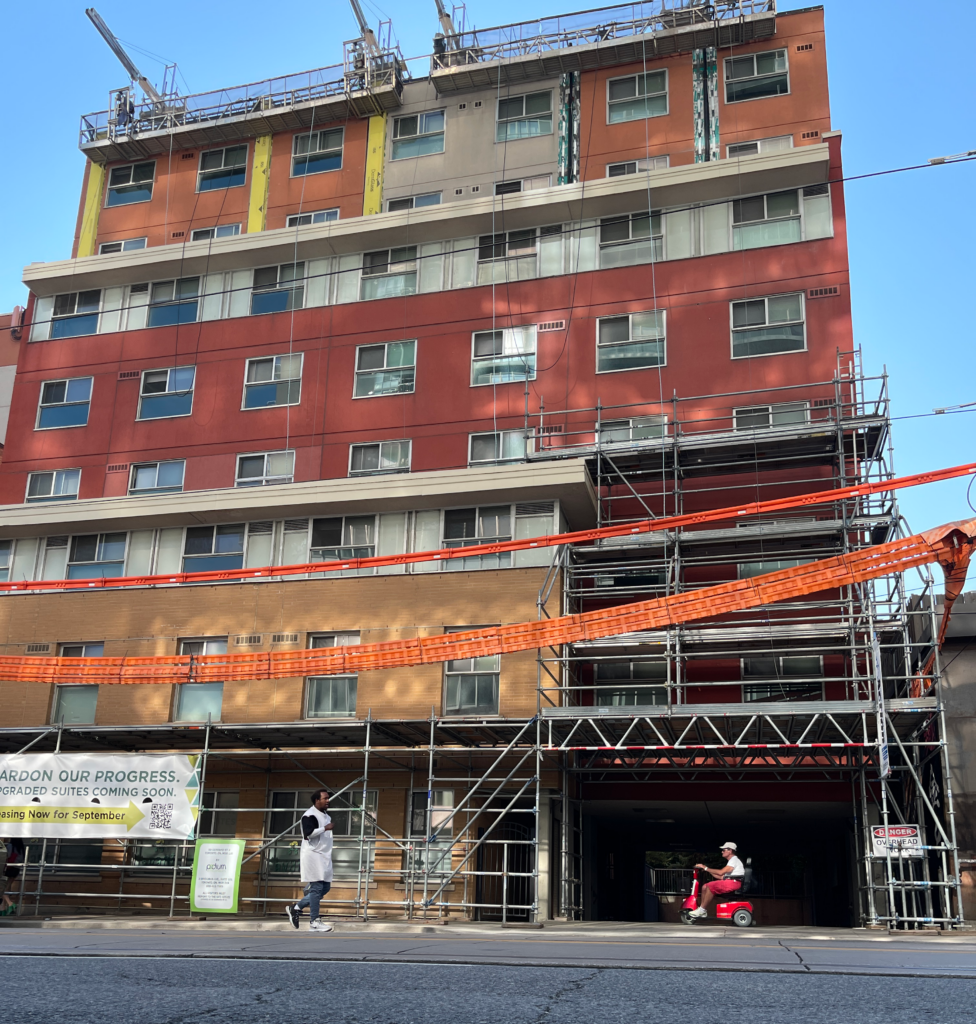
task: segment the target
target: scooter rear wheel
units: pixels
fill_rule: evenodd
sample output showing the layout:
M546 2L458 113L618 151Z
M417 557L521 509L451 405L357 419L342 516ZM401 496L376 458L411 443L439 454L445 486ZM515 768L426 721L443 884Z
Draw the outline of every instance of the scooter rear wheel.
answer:
M741 908L734 912L732 919L734 924L740 927L749 927L753 921L752 915L747 909Z
M680 913L680 918L682 922L687 925L693 925L697 919L691 916L691 912L687 910L682 910Z

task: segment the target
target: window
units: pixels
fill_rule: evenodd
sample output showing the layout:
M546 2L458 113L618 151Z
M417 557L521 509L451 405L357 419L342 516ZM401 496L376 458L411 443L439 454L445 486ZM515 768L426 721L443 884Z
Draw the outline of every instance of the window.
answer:
M228 224L212 227L193 230L191 234L191 241L198 241L236 236L240 234L241 224Z
M662 366L666 364L666 322L665 311L657 310L620 316L600 318L597 322L597 372L605 372Z
M799 293L730 303L732 310L732 356L735 358L805 350L805 334L803 316L803 296Z
M303 363L303 353L263 358L248 359L246 369L243 408L250 409L299 404L301 395L301 382Z
M200 814L198 836L220 836L235 837L237 829L237 809L239 805L239 792L206 789L202 795L203 808Z
M55 686L54 704L52 714L52 724L62 723L66 725L81 725L94 724L99 685L79 684L69 684ZM77 657L92 658L104 656L104 643L61 644L60 657Z
M87 425L89 412L93 378L86 377L56 381L44 382L41 387L40 401L36 425L36 429L48 429Z
M474 332L472 343L472 386L498 384L535 379L536 371L536 347L537 337L535 325L507 328L502 330Z
M738 158L775 152L782 151L793 147L793 135L789 135L755 140L727 145L727 158Z
M427 871L429 875L445 876L451 873L453 822L448 821L454 808L454 790L431 790L430 795L430 813L429 817L430 835L436 835L435 840L415 842L404 858L405 871ZM428 792L423 790L411 793L409 830L411 839L424 840L428 838Z
M626 707L667 704L667 664L660 662L638 661L603 662L595 665L595 703L599 706Z
M311 561L328 561L349 558L371 557L375 554L376 532L375 515L351 516L313 519L310 557ZM373 574L373 569L367 569L368 574Z
M101 295L101 291L96 289L81 292L58 295L55 298L50 334L50 339L67 338L97 333Z
M195 322L197 318L199 286L199 277L194 277L155 283L152 286L148 322L149 327L167 326Z
M409 472L410 468L412 443L409 439L366 444L354 444L350 446L350 457L349 476L392 474Z
M520 179L495 182L495 195L513 194L551 187L551 175L546 174Z
M124 576L124 564L127 542L127 532L76 536L71 539L67 573L67 579L89 579L119 577Z
M780 657L751 657L742 659L743 701L820 700L823 695L823 668L821 656L784 656Z
M219 721L221 716L223 683L218 682L180 684L177 688L174 721L181 722L203 722L209 718L213 721ZM225 637L181 641L180 648L180 655L201 656L227 654L227 641Z
M294 136L293 143L292 176L298 176L340 169L342 164L343 128L315 132Z
M510 505L499 505L445 510L442 548L461 548L512 539L512 518ZM449 560L446 564L446 570L451 571L506 568L511 566L512 560L510 551Z
M261 268L254 270L253 288L251 300L251 314L257 314L279 312L302 308L304 299L304 288L305 266L304 262Z
M10 540L2 540L0 543L0 581L5 581L9 580L9 576L13 547L13 542Z
M147 237L142 237L118 241L102 243L99 248L99 254L108 254L138 250L146 248L147 242Z
M445 112L441 110L414 115L399 117L394 119L391 159L395 160L430 155L444 152L444 140Z
M659 415L642 417L601 421L598 428L599 439L602 444L628 442L663 438L667 431L667 418Z
M736 408L733 413L735 430L746 430L763 429L780 426L805 425L809 420L809 402L796 402L750 407Z
M353 674L343 676L311 677L306 680L306 706L305 717L310 719L336 717L355 717L356 705L357 675ZM310 637L310 647L314 649L360 643L358 634L329 634Z
M404 246L391 249L364 253L361 288L361 299L375 299L412 294L416 293L416 272L417 246Z
M445 666L444 713L450 715L498 715L500 655L448 661ZM457 631L473 627L460 627Z
M801 226L799 196L796 190L732 201L733 229L733 249L738 250L801 241Z
M639 160L616 163L607 165L607 177L624 176L652 170L665 169L669 168L669 155L664 155Z
M726 102L728 103L787 94L789 90L787 55L785 49L782 49L744 56L725 59L725 80Z
M469 465L519 462L525 459L527 447L525 429L469 434Z
M185 534L183 568L183 572L201 572L228 569L239 569L243 567L244 534L245 530L244 524L229 524L231 525L187 527Z
M435 192L414 196L388 200L388 212L394 212L432 206L440 205L442 197L442 192Z
M238 456L235 487L246 487L292 483L294 478L294 450L242 455Z
M537 272L537 244L536 229L529 229L483 236L479 236L478 265L478 284L535 278Z
M242 185L245 183L248 148L246 144L201 153L197 190L201 192Z
M151 494L181 492L183 488L185 465L184 459L132 465L128 494L133 496Z
M106 205L112 207L148 201L152 198L155 167L155 161L151 161L116 167L110 171Z
M608 123L612 124L664 115L668 113L668 86L667 71L663 70L648 73L610 79L608 83Z
M195 367L187 366L168 369L147 371L143 373L138 419L143 420L184 416L191 413L195 378Z
M739 563L737 576L741 579L748 579L809 563L813 559L799 559L793 558Z
M337 221L339 217L340 212L338 208L293 215L288 216L286 223L286 227L292 227L305 226Z
M552 109L551 92L547 91L521 95L497 100L496 142L504 142L550 134L552 130Z
M71 500L77 499L79 490L81 469L70 469L47 472L38 472L29 474L26 502L31 503Z
M354 397L370 397L414 392L415 386L416 341L404 341L357 347Z
M600 263L601 269L633 265L661 260L663 256L663 237L660 213L649 214L645 212L609 218L603 218L600 223Z

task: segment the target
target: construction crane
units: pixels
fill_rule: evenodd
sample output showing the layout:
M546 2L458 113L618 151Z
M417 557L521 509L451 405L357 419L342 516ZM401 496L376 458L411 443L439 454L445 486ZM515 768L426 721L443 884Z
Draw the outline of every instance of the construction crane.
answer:
M117 38L94 8L88 8L85 12L87 16L126 70L131 80L137 83L152 103L158 107L165 106L165 99L139 70L129 56Z
M379 57L383 54L378 42L374 33L368 24L358 0L350 0L350 4L359 26L361 37L366 49L372 57Z

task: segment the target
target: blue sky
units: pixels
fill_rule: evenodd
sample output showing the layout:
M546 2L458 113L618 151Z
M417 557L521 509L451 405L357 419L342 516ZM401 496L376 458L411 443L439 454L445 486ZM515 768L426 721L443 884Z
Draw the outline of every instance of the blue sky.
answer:
M976 319L972 312L974 247L976 243L976 162L849 182L847 193L855 340L863 349L865 370L889 373L894 417L906 417L976 399ZM2 117L8 157L0 166L4 240L0 254L0 310L26 301L20 278L24 264L69 257L84 161L76 145L80 114L107 108L110 89L126 83L124 71L84 16L85 0L38 0L4 7L5 50L0 72L5 100ZM971 5L963 0L943 0L936 18L906 0L830 0L825 4L833 128L844 132L843 151L847 176L926 162L928 158L976 148L975 66L965 42L949 47L946 26L970 24ZM96 0L98 9L150 80L159 83L163 64L134 48L180 63L182 91L198 92L340 62L343 41L358 34L346 0L279 6L247 0L232 3L171 0L165 5L136 5L120 0ZM976 411L957 415L895 420L896 471L909 473L976 460ZM387 1L383 10L364 2L371 23L390 14L405 56L428 53L437 24L434 0ZM902 492L901 507L915 530L967 516L966 483L950 482ZM467 24L483 27L590 7L591 2L470 2ZM809 5L781 0L781 11Z

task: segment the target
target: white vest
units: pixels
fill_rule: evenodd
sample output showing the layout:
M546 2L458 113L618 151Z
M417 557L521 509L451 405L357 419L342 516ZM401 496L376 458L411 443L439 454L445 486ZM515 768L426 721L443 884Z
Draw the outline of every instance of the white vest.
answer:
M300 861L301 881L306 884L315 881L333 882L332 852L333 848L333 832L329 831L321 831L307 839L303 839L300 852ZM321 829L332 822L329 815L312 806L302 818L312 816L317 820L316 829Z

